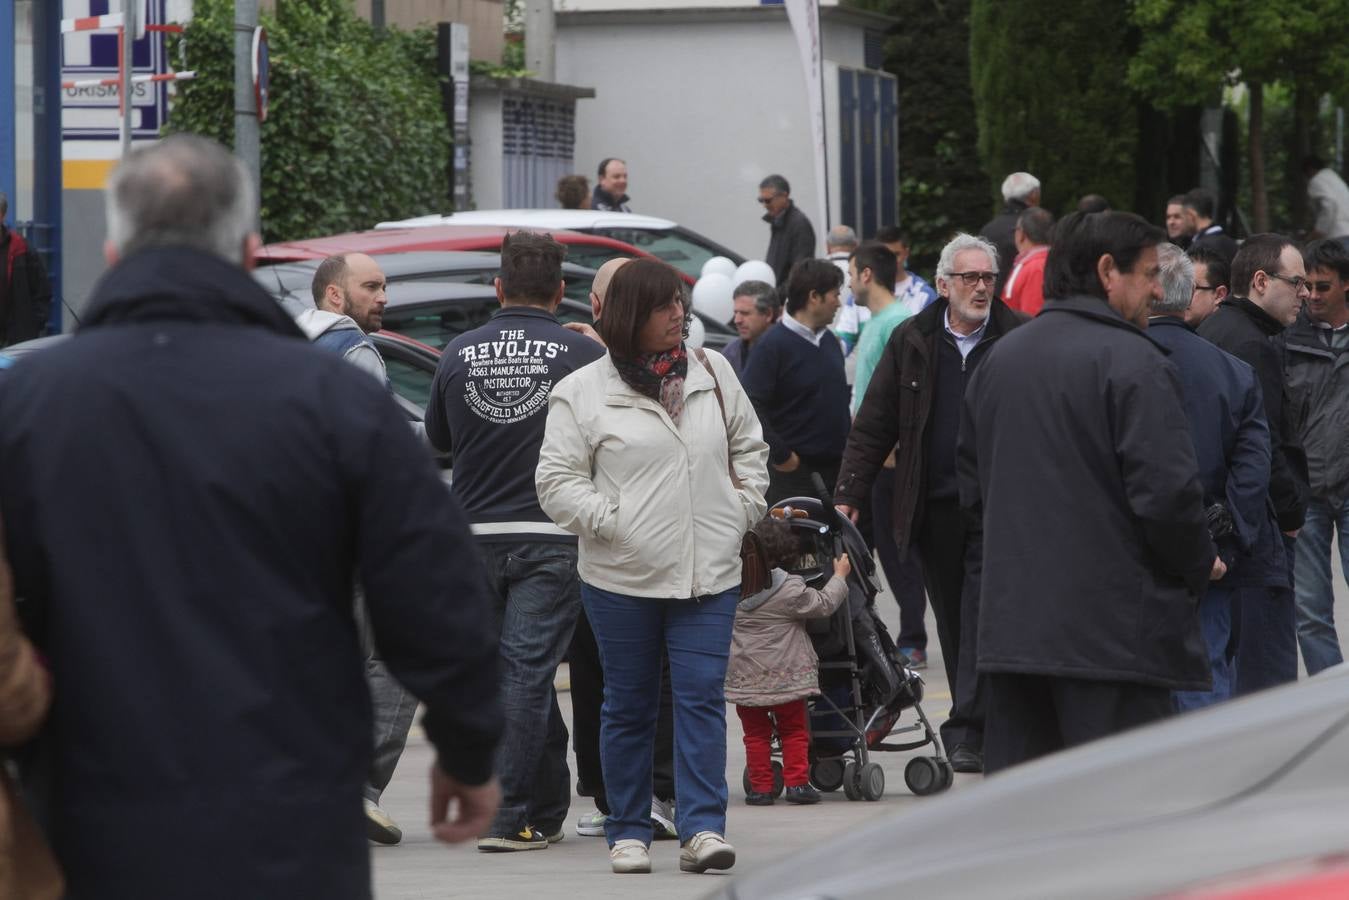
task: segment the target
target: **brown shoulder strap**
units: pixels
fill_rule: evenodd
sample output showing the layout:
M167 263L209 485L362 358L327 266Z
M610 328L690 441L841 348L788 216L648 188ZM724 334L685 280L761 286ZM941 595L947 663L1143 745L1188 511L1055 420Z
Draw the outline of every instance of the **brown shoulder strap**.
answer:
M728 451L727 460L728 473L733 486L737 489L742 488L743 483L736 473L730 456L730 434L724 399L717 377L702 348L696 348L694 352L696 357L712 378L714 387L714 393L719 406L724 428L726 430Z

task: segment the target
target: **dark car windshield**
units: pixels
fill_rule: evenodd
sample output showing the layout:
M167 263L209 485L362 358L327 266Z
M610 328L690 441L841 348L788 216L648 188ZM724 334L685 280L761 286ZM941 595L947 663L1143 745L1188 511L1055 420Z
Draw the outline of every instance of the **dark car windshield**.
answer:
M478 299L464 300L448 299L441 301L386 307L381 327L441 350L457 336L485 324L500 305L494 300ZM591 322L589 304L565 298L556 314L561 322Z
M695 279L700 278L703 265L711 258L730 254L725 249L709 242L704 243L686 232L676 229L595 228L589 232L628 243L666 262ZM732 258L737 264L743 260Z

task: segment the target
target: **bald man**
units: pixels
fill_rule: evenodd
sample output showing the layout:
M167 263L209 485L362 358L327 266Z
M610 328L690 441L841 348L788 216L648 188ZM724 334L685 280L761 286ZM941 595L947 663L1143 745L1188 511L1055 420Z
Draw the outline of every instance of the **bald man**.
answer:
M360 252L334 255L322 261L316 271L311 287L315 308L301 313L295 320L309 338L317 345L341 354L348 361L388 384L385 364L374 344L367 335L380 329L387 300L385 276L374 259Z
M625 257L619 257L607 261L597 270L591 286L590 299L593 319L598 322L607 294L609 285L616 271L631 260ZM568 323L563 326L568 329L584 335L604 345L598 333L589 323Z

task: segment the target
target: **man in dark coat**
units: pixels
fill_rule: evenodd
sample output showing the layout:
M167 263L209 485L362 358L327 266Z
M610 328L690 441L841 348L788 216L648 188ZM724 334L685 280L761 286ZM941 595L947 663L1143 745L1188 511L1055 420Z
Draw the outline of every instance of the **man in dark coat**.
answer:
M979 234L997 247L999 280L996 286L995 296L1002 297L1005 284L1017 255L1015 232L1019 216L1028 208L1039 206L1041 198L1041 186L1037 177L1025 172L1015 172L1005 178L1000 189L1006 205L998 214L981 228Z
M73 340L21 359L0 382L0 510L17 593L26 599L31 633L49 661L59 695L45 734L51 835L74 898L371 897L361 789L371 766L371 712L351 602L354 578L363 583L376 640L388 667L428 708L423 727L438 756L431 775L433 832L444 841L467 840L487 826L497 801L490 763L500 725L490 610L465 519L383 386L336 356L311 346L289 317L244 271L258 243L248 173L223 147L199 136L177 135L128 156L109 181L109 270ZM458 798L458 816L447 821L450 799Z
M1194 188L1184 196L1183 203L1188 229L1194 235L1188 248L1206 247L1217 251L1230 265L1238 251L1238 244L1222 227L1214 221L1217 211L1217 199L1212 192L1204 188Z
M1179 436L1188 432L1176 369L1144 331L1150 300L1158 294L1157 248L1166 234L1131 213L1070 214L1058 226L1045 273L1046 306L1037 318L1003 338L974 374L966 392L957 461L962 503L983 521L983 567L977 661L987 685L984 756L987 773L1164 717L1173 709L1171 691L1208 689L1211 681L1196 607L1209 579L1226 571L1208 532L1193 445Z
M4 266L0 273L0 347L29 340L41 336L46 329L52 297L50 283L38 254L30 248L22 236L5 226L4 220L8 210L8 202L4 193L0 191L0 265Z
M938 264L937 285L942 298L899 326L887 343L853 423L834 496L841 510L852 516L876 500L873 488L893 450L894 461L891 517L896 545L905 556L916 548L935 617L953 703L951 714L940 730L955 770L974 773L982 769L984 706L975 669L974 646L979 585L980 536L976 522L972 523L959 510L955 452L963 396L970 378L999 339L1027 320L992 294L997 266L995 247L983 239L960 234L945 246Z
M785 285L795 263L802 259L813 258L817 251L814 230L809 220L790 198L790 185L783 176L774 174L767 177L760 184L758 201L765 209L763 220L770 224L770 241L764 260L774 270L777 286Z
M1199 467L1212 536L1229 571L1224 578L1211 584L1201 601L1199 611L1213 682L1212 691L1176 693L1176 704L1181 711L1209 705L1231 698L1235 687L1234 660L1238 636L1232 627L1232 610L1245 584L1260 587L1259 576L1272 569L1271 548L1283 559L1277 529L1267 503L1271 452L1269 434L1258 383L1251 367L1198 336L1184 320L1194 295L1195 265L1174 243L1158 245L1162 298L1153 301L1147 335L1168 351L1181 379L1185 412Z
M625 161L617 158L605 158L599 164L597 171L597 183L593 191L591 202L591 208L598 211L619 212L631 212L628 205L629 197L626 192L628 181L628 173Z
M1303 257L1289 238L1271 233L1251 236L1235 255L1231 270L1232 293L1199 328L1200 335L1252 366L1260 383L1272 447L1269 499L1284 543L1283 577L1262 596L1244 594L1240 606L1240 637L1237 653L1237 695L1296 680L1298 674L1293 573L1295 540L1305 518L1309 494L1307 463L1298 432L1297 412L1292 407L1284 380L1285 352L1283 345L1273 339L1296 320L1299 310L1309 294Z

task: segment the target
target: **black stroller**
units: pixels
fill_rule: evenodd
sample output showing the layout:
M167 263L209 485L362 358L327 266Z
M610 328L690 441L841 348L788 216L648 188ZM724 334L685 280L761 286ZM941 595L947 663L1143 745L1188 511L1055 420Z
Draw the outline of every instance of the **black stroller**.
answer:
M904 769L905 785L918 796L937 793L951 787L955 773L944 755L939 737L922 710L923 681L917 673L905 667L873 603L879 588L875 580L875 565L858 528L818 498L796 497L777 503L769 513L787 522L798 536L801 552L789 571L803 577L809 586L820 589L832 574L832 560L845 551L852 562L847 602L832 616L806 623L819 660L820 694L808 700L811 732L810 781L819 790L829 792L842 788L849 800L879 801L885 790L885 774L881 766L870 761L870 753L907 751L931 744L936 753L911 759ZM774 797L783 793L781 764L774 760ZM918 721L900 726L901 713L912 707ZM913 738L893 744L885 739L905 734ZM747 794L751 789L747 767L743 779Z

